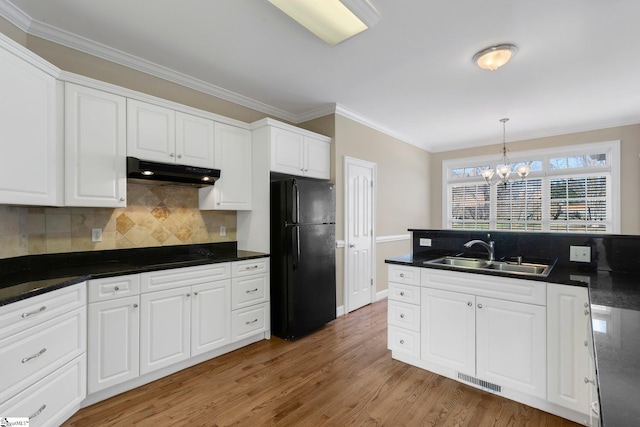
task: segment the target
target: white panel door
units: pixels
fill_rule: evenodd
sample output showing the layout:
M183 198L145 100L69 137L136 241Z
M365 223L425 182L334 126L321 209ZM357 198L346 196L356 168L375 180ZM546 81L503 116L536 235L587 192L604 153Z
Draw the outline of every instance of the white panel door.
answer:
M58 137L57 108L57 86L55 78L6 50L0 46L0 145L0 204L50 205L62 205L63 153Z
M77 85L65 83L65 205L70 206L101 207L126 207L126 101L124 97Z
M274 127L270 127L270 146L271 154L270 171L294 175L303 175L304 163L304 159L303 155L304 149L304 136L290 131Z
M345 271L346 281L345 285L346 295L346 312L350 312L370 303L373 301L375 291L373 278L375 265L374 248L374 186L375 164L356 159L345 157L345 161L346 231L346 254Z
M222 170L220 178L213 187L207 187L199 189L200 201L199 209L242 210L250 210L252 205L252 135L249 130L215 122L215 168Z
M167 163L174 163L176 158L175 143L175 115L174 110L132 99L127 99L127 155L146 160Z
M330 179L330 144L327 142L304 136L304 175L309 177L323 179Z
M476 301L476 329L477 377L483 380L542 398L546 398L546 307L500 300L477 296Z
M141 296L140 343L140 374L142 375L190 358L190 350L191 290L189 286L180 288L143 294Z
M231 342L231 281L230 279L192 286L192 311L191 334L191 357L216 349Z
M139 376L139 296L134 296L89 304L88 313L88 392L93 393L134 378Z
M421 292L421 358L429 362L444 366L475 377L476 369L476 363L475 336L476 332L475 305L475 296L471 295L422 287Z
M589 395L591 384L583 381L591 372L588 343L590 333L588 292L586 287L572 286L547 283L547 325L548 369L547 377L548 385L548 400L559 405L578 411L584 414L590 414L590 399Z
M210 168L214 168L214 122L208 119L180 112L175 112L175 118L176 134L175 139L176 163L192 166L196 166Z

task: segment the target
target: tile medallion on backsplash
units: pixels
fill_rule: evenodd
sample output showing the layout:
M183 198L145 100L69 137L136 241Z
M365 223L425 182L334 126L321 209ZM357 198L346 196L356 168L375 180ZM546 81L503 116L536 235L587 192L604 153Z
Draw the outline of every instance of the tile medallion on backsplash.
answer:
M181 242L188 242L191 237L193 233L189 226L185 224L182 224L174 234Z
M154 229L151 234L151 235L158 243L162 244L166 242L171 236L172 234L165 228L161 225L160 225Z
M171 213L170 209L162 202L156 206L152 211L151 209L151 214L158 220L162 222L166 220Z
M135 224L124 212L117 217L116 222L116 228L117 232L123 235L127 234L128 231L135 226Z

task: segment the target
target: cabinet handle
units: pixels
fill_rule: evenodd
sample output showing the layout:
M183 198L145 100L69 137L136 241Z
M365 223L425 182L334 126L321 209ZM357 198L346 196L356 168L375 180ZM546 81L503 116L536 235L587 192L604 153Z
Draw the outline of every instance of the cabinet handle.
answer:
M198 294L197 290L195 293L194 291L194 296L197 296Z
M402 273L401 272L399 276L402 278L404 278L404 274Z
M480 310L482 308L482 304L478 304L477 306Z
M31 360L39 357L46 352L46 348L43 348L37 353L33 355L22 359L22 361L21 361L23 364Z
M189 297L191 296L191 293L187 293L186 296Z
M586 310L585 308L584 313L585 315L589 315L589 310Z
M115 286L114 289L115 291L119 291L119 287L117 286Z
M38 314L46 310L46 306L43 306L38 309L31 312L27 312L22 314L22 318L26 318L30 316Z
M120 197L119 201L120 200L122 202L126 201L125 200L125 198L124 197Z
M178 154L177 157L177 158L181 159L182 158L182 154Z
M584 342L584 346L587 347L588 347L588 342L586 339Z
M584 379L585 384L586 384L590 383L595 385L595 381L593 380L589 380L586 376Z
M400 341L401 346L402 345L404 345L404 341L402 338Z
M257 318L255 319L254 320L245 322L246 325L250 325L255 323L259 321L258 320Z
M585 302L584 305L585 308L589 308L589 303L587 302Z
M219 206L220 206L221 202L219 202L215 203Z
M245 292L249 294L251 293L254 293L258 291L258 288L254 288L256 289L248 290Z
M404 319L405 315L404 314L400 314L400 318L403 319Z
M469 301L467 304L469 307L472 307L472 302Z
M170 153L170 157L173 157L171 158L175 157L175 154L174 153Z
M46 408L46 404L43 404L37 411L27 418L30 420L36 417L42 413L45 409Z
M400 296L404 296L405 295L404 291L401 291L400 294Z
M260 267L257 265L252 265L254 266L249 266L245 267L245 270L250 270L257 269Z
M133 308L137 308L138 306L138 304L133 304Z

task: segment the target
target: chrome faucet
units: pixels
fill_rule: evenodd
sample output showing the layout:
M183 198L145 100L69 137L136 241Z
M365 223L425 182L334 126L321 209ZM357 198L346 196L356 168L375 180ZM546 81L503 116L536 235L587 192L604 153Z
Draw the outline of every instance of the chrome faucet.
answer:
M495 242L491 240L488 243L482 240L472 240L465 243L463 247L469 248L474 245L478 244L482 246L488 251L489 257L489 261L494 261L495 259Z

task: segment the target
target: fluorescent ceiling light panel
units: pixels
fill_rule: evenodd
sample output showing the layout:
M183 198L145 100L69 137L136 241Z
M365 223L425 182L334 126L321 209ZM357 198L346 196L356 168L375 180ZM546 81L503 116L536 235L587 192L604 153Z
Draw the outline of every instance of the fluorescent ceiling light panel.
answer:
M348 8L338 0L268 0L274 5L331 46L335 45L367 29L369 27L364 23Z

